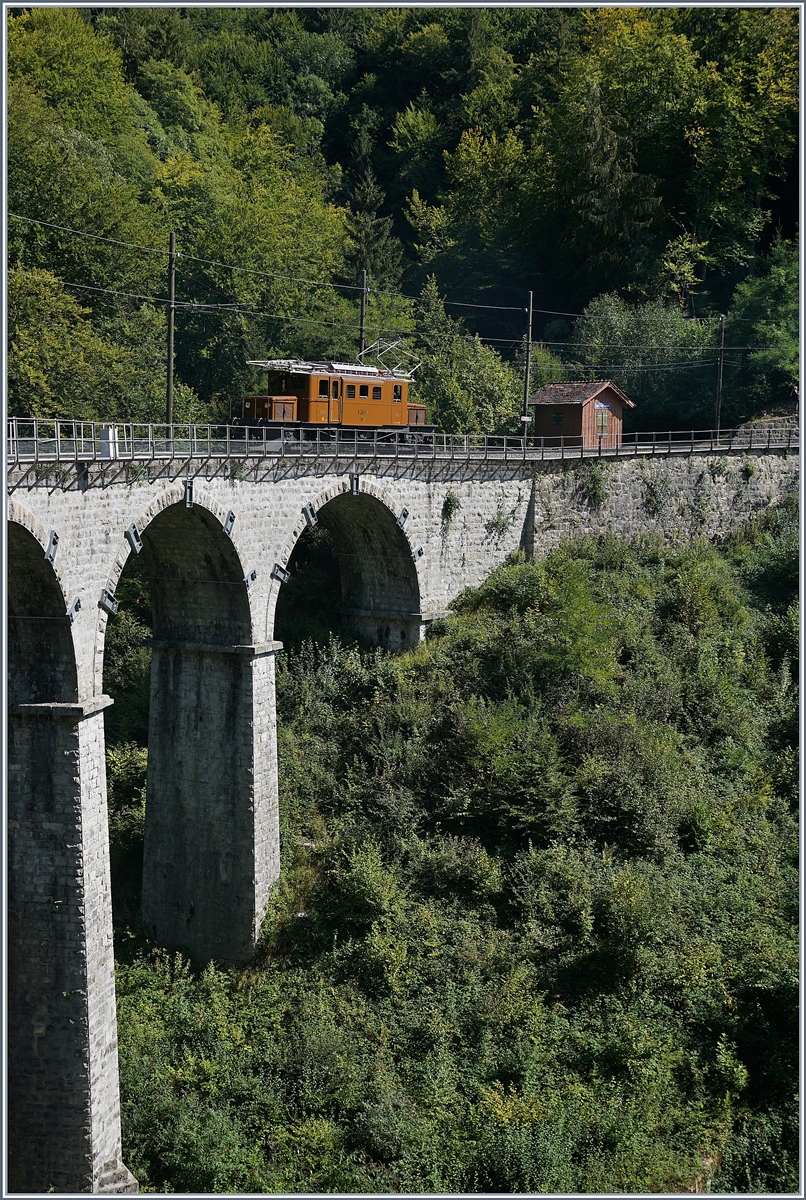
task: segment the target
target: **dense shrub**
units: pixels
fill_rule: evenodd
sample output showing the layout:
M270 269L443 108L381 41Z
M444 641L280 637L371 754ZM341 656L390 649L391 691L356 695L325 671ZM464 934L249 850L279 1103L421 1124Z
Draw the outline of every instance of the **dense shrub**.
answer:
M786 1191L797 1187L797 902L795 606L796 508L787 503L721 547L586 538L565 545L541 562L514 561L456 601L451 614L418 649L396 658L330 640L287 652L278 673L283 868L254 961L243 970L204 969L130 937L127 913L116 912L124 1143L127 1161L145 1188L200 1191ZM113 845L132 855L141 805L143 751L120 744L110 751Z

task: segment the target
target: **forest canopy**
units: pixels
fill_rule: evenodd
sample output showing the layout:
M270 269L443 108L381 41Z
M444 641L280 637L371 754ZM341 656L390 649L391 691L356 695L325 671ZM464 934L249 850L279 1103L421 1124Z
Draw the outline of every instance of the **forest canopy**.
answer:
M421 359L420 396L446 430L500 432L516 428L528 290L535 295L533 386L556 378L612 377L637 400L633 420L645 428L709 427L713 418L719 314L727 315L723 421L734 422L786 403L797 380L798 317L797 184L798 14L788 8L413 8L148 8L12 9L8 35L10 412L19 415L160 420L163 414L167 234L177 235L176 420L221 420L233 399L257 386L245 360L270 355L354 358L358 343L358 285L369 273L368 338L404 336Z

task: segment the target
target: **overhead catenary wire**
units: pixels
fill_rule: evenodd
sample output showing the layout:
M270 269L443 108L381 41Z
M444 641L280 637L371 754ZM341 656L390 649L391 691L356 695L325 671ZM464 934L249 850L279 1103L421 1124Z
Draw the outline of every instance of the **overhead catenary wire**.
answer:
M250 275L299 283L315 287L340 289L358 292L362 291L362 285L353 285L331 281L314 280L285 273L269 272L216 260L211 260L179 250L175 257ZM10 218L55 229L91 239L168 257L170 250L143 245L92 233L55 223L14 213L7 213ZM506 312L524 312L523 306L481 304L476 302L465 302L444 298L442 302L448 306ZM370 288L372 294L407 300L420 300L420 296L376 288ZM567 316L577 318L585 315L584 313L533 308L533 312L545 315ZM718 320L718 317L689 318L697 323Z
M216 260L210 260L181 250L176 252L176 256L183 259L259 277L299 283L314 287L335 288L358 292L363 290L362 285L353 285L331 281L321 281L279 272L269 272ZM29 217L14 213L7 213L10 218L54 229L99 241L165 256L169 255L171 251L95 234L41 219ZM522 306L512 306L490 305L447 300L443 302L455 306L485 309L493 311L522 311ZM372 294L402 299L419 300L418 296L376 288L370 288ZM553 315L579 316L583 314L555 313ZM535 311L548 313L552 310L539 310Z
M606 364L578 362L572 363L554 362L544 369L549 373L559 369L578 372L586 372L590 371L629 372L672 370L683 370L715 365L716 359L685 362L652 364L636 363L616 363ZM536 373L540 375L541 367L532 368Z
M7 217L32 224L40 225L103 242L135 249L148 253L157 254L167 257L170 251L100 235L99 235L50 222L9 212Z
M176 257L262 277L302 283L307 285L328 288L342 288L357 291L362 290L359 285L340 284L330 281L318 281L283 273L274 273L203 258L180 250L176 252ZM111 238L36 218L32 218L9 212L8 217L32 224L40 225L99 241L122 246L168 257L171 251L163 249ZM399 295L399 293L382 293L390 295Z
M353 331L353 323L328 319L306 318L248 309L242 303L182 301L90 285L60 281L64 286L158 304L167 304L170 308L202 312L222 312L301 324L316 325ZM283 273L267 272L175 251L175 257L260 277L300 283L306 286L366 292L362 286L319 281ZM42 219L9 212L10 217L30 224L39 225L109 244L123 246L142 252L171 257L171 251L96 234ZM541 345L579 351L591 345L639 352L656 348L634 344L598 342L575 342L541 339ZM524 311L520 306L489 305L445 299L441 302L445 305L490 311L513 312ZM669 369L674 366L708 365L702 359L692 363L678 364L613 364L611 369ZM518 344L511 338L495 338L477 334L483 342L516 348ZM374 327L389 334L411 336L415 331L389 328L380 324ZM404 293L372 289L375 294L413 300L419 299ZM585 314L554 310L534 309L548 315L579 317ZM725 346L724 350L737 351L765 350L770 347L749 346ZM691 318L700 325L720 318Z
M224 302L192 300L173 300L175 310L214 314L219 313L235 317L262 317L267 320L279 320L297 325L319 325L325 328L354 331L359 328L359 323L330 318L292 317L287 313L267 312ZM138 292L122 292L114 288L103 288L93 283L74 283L69 280L59 280L63 287L76 288L85 292L96 292L134 300L141 300L154 304L169 305L173 303L165 296L148 295ZM559 346L574 349L590 346L605 346L611 349L646 349L638 344L627 344L619 342L546 342L541 340L538 346ZM637 370L641 366L659 370L680 365L690 366L709 365L709 360L698 359L687 364L634 364L625 361L610 365L606 370ZM416 337L416 330L406 329L396 329L388 325L373 322L371 328L396 336ZM502 344L516 349L520 343L512 338L478 336L482 342ZM764 350L770 347L758 346L725 346L726 350ZM715 347L703 348L703 353L714 353ZM557 366L564 366L563 361L557 359Z
M331 319L300 318L287 315L246 309L239 306L225 303L186 301L174 301L174 308L213 314L258 316L264 318L297 323L322 325L330 328L351 329L358 327L350 322L335 322ZM64 287L93 291L120 297L136 299L156 304L169 305L170 300L164 297L126 292L104 288L94 285L81 284L59 280ZM372 328L382 328L390 333L411 335L413 331L391 329L381 325L373 325Z
M358 322L336 321L332 318L324 319L294 317L290 315L246 308L236 302L186 301L173 301L176 309L204 313L253 316L295 323L322 325L326 327L352 330L358 327ZM133 293L63 280L58 281L65 287L98 292L115 296L135 299L157 304L169 305L169 298L139 293ZM633 350L652 350L658 347L634 344L595 342L557 342L538 339L537 345L564 347L573 350L587 346L603 346L609 348ZM395 328L377 322L373 327L395 335L416 336L416 330ZM484 342L516 347L520 345L520 341L510 338L496 338L477 335ZM725 350L742 351L764 350L770 347L751 346L726 346ZM703 353L713 352L714 347L703 348Z

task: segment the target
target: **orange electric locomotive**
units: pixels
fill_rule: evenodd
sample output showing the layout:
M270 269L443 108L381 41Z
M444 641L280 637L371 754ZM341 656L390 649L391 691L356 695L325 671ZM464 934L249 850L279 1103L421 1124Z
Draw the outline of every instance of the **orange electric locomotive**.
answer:
M323 427L333 429L397 433L401 431L432 432L432 427L426 425L426 409L424 405L409 402L409 388L413 374L398 370L385 370L360 363L317 362L294 359L277 359L264 361L250 361L248 365L267 371L267 390L265 394L243 397L241 416L233 420L233 425L279 432L281 428L298 429L302 437Z

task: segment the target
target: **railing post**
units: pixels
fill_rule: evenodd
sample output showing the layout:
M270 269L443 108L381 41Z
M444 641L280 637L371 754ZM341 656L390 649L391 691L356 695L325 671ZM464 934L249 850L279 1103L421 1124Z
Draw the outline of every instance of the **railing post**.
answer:
M564 435L560 435L561 449L561 460L565 461L564 460Z

